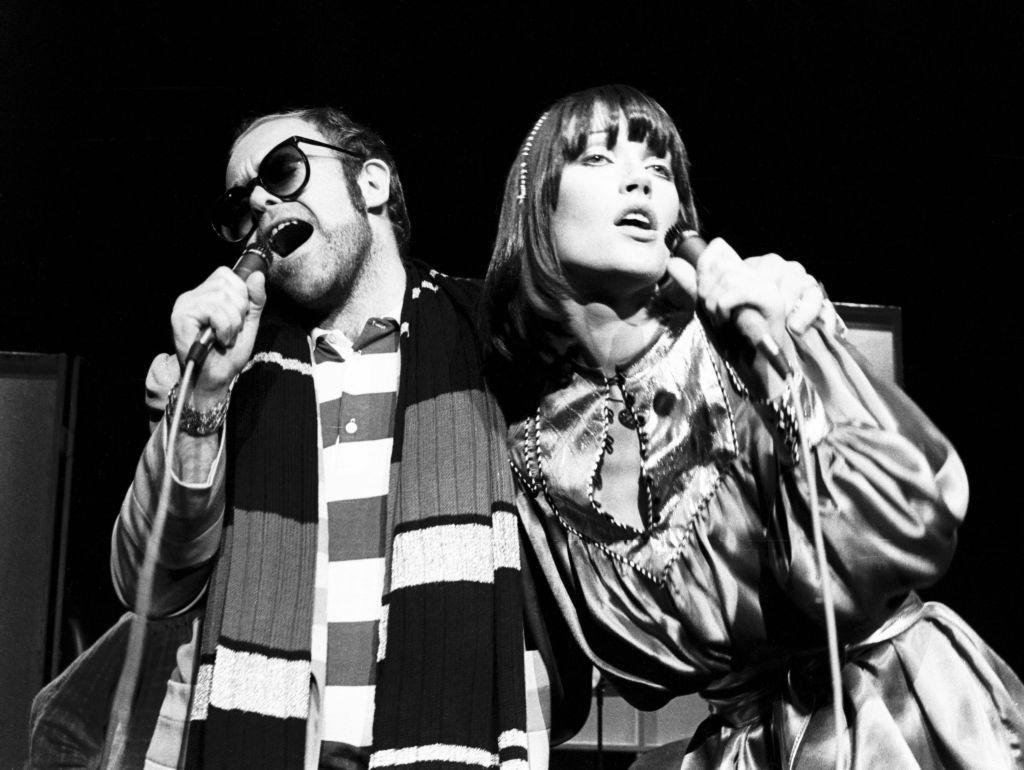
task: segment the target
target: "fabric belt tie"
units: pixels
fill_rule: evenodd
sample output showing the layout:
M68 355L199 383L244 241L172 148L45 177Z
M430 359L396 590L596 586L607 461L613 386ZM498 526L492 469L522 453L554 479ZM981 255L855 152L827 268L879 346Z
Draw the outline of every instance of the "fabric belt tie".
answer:
M710 712L730 726L737 728L759 721L770 701L782 692L786 693L785 700L802 712L809 713L812 709L813 695L828 684L828 667L824 648L818 648L731 673L717 680L701 691L700 695L707 701ZM864 639L845 645L842 651L843 664L853 660L866 651L905 632L926 614L927 608L916 593L911 592L896 612Z

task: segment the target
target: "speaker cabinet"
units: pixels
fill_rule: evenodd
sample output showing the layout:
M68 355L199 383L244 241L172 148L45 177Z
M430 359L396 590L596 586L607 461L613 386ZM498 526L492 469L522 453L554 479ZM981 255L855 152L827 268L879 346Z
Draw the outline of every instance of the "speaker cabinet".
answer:
M836 308L847 327L847 339L866 359L873 372L881 378L903 386L901 308L892 306L846 303L835 303Z
M0 719L0 767L20 767L27 757L27 728L30 705L37 691L57 673L62 613L63 582L72 459L69 449L75 426L78 361L67 356L0 352L0 556Z
M575 737L552 752L551 770L577 768L594 760L583 756L600 751L640 753L675 743L679 758L700 722L708 715L707 706L698 695L687 695L675 699L659 710L644 713L632 707L608 685L600 682L595 690L587 723ZM859 351L877 376L902 385L902 335L900 307L846 303L834 303L847 328L847 341Z

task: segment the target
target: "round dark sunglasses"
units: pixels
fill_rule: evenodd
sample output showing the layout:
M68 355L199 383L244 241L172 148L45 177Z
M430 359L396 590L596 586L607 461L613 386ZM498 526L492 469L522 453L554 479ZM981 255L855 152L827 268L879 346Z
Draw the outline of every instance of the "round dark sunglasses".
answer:
M260 186L274 196L283 200L292 200L298 197L308 183L310 172L309 158L299 147L300 143L331 149L361 159L362 155L352 150L298 136L292 136L272 148L259 163L256 176L245 184L229 188L215 201L210 214L212 226L219 237L230 243L244 242L250 236L256 225L249 202L252 192L256 186Z

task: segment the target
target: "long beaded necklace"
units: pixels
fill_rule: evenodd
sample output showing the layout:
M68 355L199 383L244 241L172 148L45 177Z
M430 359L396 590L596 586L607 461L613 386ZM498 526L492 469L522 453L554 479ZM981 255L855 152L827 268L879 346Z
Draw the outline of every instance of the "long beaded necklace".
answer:
M643 530L624 523L605 510L597 498L597 492L602 486L601 472L605 457L614 451L614 439L610 429L618 414L618 420L623 427L635 431L638 439L640 459L639 486L644 495L644 504L639 513L646 530L656 525L655 503L652 480L646 471L649 446L649 438L645 429L646 419L635 411L635 397L625 389L625 376L619 371L614 377L604 378L601 433L597 440L598 448L589 476L586 493L591 509L598 515L620 528L634 535L642 534ZM542 467L539 450L541 411L539 405L536 414L530 418L525 428L524 445L525 464L528 477L528 487L533 493L542 492L554 513L566 524L549 492L546 475ZM621 400L614 398L612 394L613 385L624 395ZM616 413L613 403L623 403L623 408Z

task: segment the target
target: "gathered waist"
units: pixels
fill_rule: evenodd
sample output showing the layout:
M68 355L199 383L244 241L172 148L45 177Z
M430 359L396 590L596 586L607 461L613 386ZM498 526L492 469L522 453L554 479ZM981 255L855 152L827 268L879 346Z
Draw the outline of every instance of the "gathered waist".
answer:
M731 673L714 681L699 693L708 703L710 711L728 725L738 727L761 721L770 705L780 697L804 713L811 711L820 694L827 693L829 672L827 649L820 647L779 656ZM875 646L900 636L926 615L928 606L912 591L898 609L865 638L843 645L840 650L840 664L845 665Z

